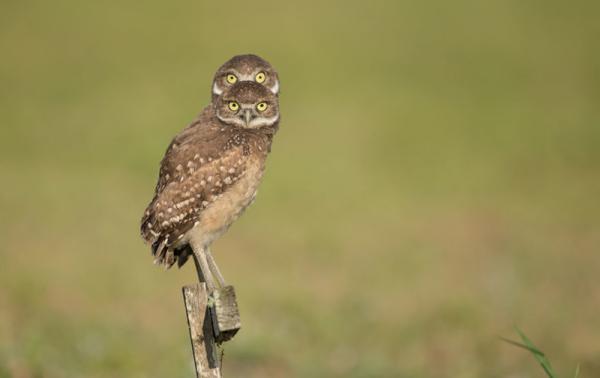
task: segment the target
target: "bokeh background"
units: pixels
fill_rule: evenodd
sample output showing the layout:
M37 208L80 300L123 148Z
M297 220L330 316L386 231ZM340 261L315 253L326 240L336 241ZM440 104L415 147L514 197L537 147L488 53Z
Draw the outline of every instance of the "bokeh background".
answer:
M568 376L580 362L583 377L600 377L600 7L594 1L306 1L294 3L274 1L28 1L2 0L0 12L0 377L192 377L193 369L180 287L195 280L193 265L166 272L155 266L138 233L138 222L154 188L159 160L173 135L186 126L209 101L211 76L219 65L235 54L253 52L268 58L281 74L283 118L257 201L213 248L223 272L237 288L244 329L226 347L224 375L237 377L543 377L542 370L527 352L499 341L498 336L515 337L513 325L518 325L544 350L560 372Z

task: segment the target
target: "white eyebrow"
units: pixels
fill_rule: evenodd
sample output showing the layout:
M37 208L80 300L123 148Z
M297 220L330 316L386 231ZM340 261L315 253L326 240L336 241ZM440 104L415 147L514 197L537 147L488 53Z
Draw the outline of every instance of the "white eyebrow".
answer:
M278 94L279 90L279 81L277 80L276 79L275 84L271 90L274 94Z
M222 93L223 91L218 85L216 81L213 86L213 93L217 95L223 94Z

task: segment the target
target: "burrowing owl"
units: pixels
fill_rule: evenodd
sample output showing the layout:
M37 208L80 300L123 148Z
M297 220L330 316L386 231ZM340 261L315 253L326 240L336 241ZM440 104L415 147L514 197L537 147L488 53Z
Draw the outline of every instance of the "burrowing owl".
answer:
M230 87L238 81L254 81L268 88L275 95L279 95L279 81L278 74L270 64L260 57L252 54L244 54L235 56L223 64L214 75L212 89L213 100L222 94L224 90Z
M278 98L270 89L254 81L240 81L227 88L218 87L222 92L214 98L207 116L200 118L173 139L162 161L154 197L142 217L141 232L145 241L151 244L155 262L171 267L176 261L180 267L186 261L192 251L197 257L208 285L214 287L210 272L217 276L221 285L225 284L209 251L209 245L230 226L253 200L264 171L266 158L270 150L273 137L277 130L280 118Z
M238 82L243 81L254 81L268 88L271 92L277 96L279 95L280 87L278 74L271 64L259 56L252 54L235 55L219 67L214 76L211 88L212 100L213 102L221 96L223 92ZM212 112L213 108L210 104L201 113L199 118L209 118L213 116Z

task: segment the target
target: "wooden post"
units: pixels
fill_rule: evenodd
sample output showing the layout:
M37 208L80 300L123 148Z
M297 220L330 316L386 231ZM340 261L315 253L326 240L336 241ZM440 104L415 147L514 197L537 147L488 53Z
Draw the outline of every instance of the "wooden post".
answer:
M216 341L220 343L230 340L237 332L241 326L240 316L235 293L233 286L228 285L224 287L216 289L213 293L212 297L214 298L214 306L210 306L213 323Z
M221 378L220 363L217 354L217 344L214 336L211 311L208 306L208 295L205 282L200 284L184 286L182 290L184 299L195 365L197 378Z
M195 285L187 285L182 288L196 371L197 378L221 378L221 362L218 355L218 348L222 343L231 339L241 327L239 312L235 292L233 286L227 286L215 289L211 292L208 291L200 266L196 258L194 258L200 283Z

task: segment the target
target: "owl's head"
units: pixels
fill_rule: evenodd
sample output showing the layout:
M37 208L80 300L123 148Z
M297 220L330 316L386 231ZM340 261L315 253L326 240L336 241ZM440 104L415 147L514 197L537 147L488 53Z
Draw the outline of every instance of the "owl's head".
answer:
M214 77L212 88L212 94L213 100L237 82L246 81L250 81L258 83L269 89L276 97L279 93L279 81L277 73L271 65L265 60L253 54L244 54L235 56L223 64L217 71Z
M267 126L274 126L279 120L279 106L277 96L262 85L252 81L241 81L234 84L229 88L223 92L221 96L217 98L214 104L217 118L222 122L226 124L249 129L255 129Z

